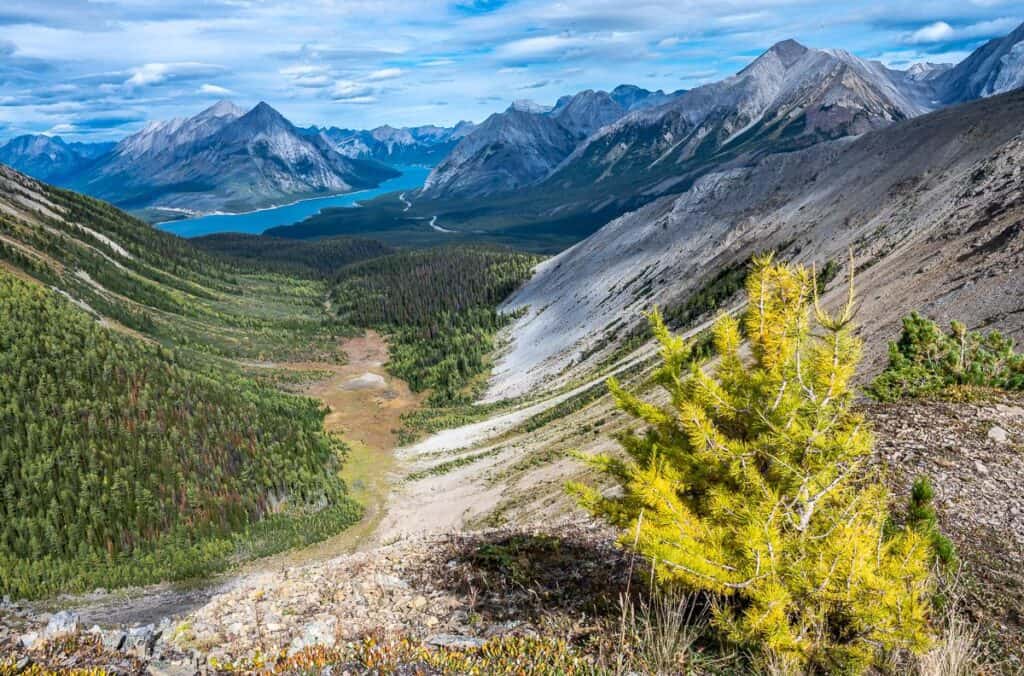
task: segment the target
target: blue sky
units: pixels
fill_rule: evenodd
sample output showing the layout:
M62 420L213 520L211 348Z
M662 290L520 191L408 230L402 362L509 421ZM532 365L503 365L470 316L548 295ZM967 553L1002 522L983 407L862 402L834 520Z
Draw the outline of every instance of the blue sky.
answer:
M190 115L224 97L246 107L265 99L296 123L369 128L380 124L405 125L480 120L520 97L551 104L561 94L588 88L608 89L624 82L655 89L689 88L730 75L776 41L792 37L812 47L837 47L902 68L917 60L956 62L985 40L1006 34L1024 20L1024 6L1017 0L951 0L812 2L797 0L569 0L542 3L531 0L307 0L299 3L274 0L5 0L0 6L0 139L27 132L48 132L79 140L118 139L150 120Z

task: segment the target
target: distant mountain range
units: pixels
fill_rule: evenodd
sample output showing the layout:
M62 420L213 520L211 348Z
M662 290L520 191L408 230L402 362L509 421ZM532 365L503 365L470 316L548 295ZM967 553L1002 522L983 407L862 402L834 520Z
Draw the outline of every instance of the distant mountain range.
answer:
M268 104L260 103L247 112L224 100L193 117L154 123L125 139L69 182L70 187L130 209L158 208L194 211L241 211L305 197L345 192L377 185L398 172L376 162L348 158L338 153L322 135L305 135Z
M268 104L260 103L247 112L224 100L192 117L152 123L113 146L84 144L77 146L43 136L19 137L0 148L0 160L22 171L111 202L125 209L191 213L219 211L243 211L297 199L373 187L399 173L379 162L345 156L322 134L301 131Z
M552 111L517 105L488 119L464 139L432 173L419 197L429 199L455 199L507 193L527 185L554 186L564 198L566 188L588 189L601 183L603 197L640 192L661 194L692 179L693 165L707 166L708 160L766 151L788 151L828 139L859 134L950 105L1024 86L1024 25L1006 37L989 42L959 65L918 64L905 71L891 69L876 61L868 61L841 50L808 48L791 39L778 43L732 77L685 92L641 96L632 106L625 106L619 88L609 93L588 91L562 99ZM614 184L626 183L623 191Z
M505 112L493 114L464 138L429 176L422 191L423 196L476 197L514 190L544 177L570 155L582 141L601 128L614 122L631 112L655 107L677 98L682 92L667 94L660 90L653 92L630 85L621 85L610 92L589 90L560 98L553 108L547 108L530 101L515 101Z
M0 147L0 160L32 175L94 195L131 210L240 211L284 201L369 187L395 174L385 164L425 164L435 166L421 190L406 194L413 207L375 218L392 230L408 221L437 216L451 228L476 231L497 227L524 232L528 229L558 231L558 238L584 236L609 220L663 195L681 192L710 170L743 164L769 153L791 152L827 140L858 135L941 108L1024 86L1024 25L1006 37L989 41L958 65L922 63L899 71L840 50L808 48L793 40L779 42L734 76L690 90L665 93L623 84L609 92L588 90L560 98L553 107L520 100L476 126L464 121L453 127L429 126L356 130L328 127L297 128L264 102L246 112L224 101L191 118L153 123L111 148L103 144L69 144L56 137L23 136ZM466 210L466 200L488 199Z
M305 133L321 134L331 142L335 150L344 156L355 159L370 159L389 164L416 164L433 166L449 154L458 142L476 127L472 122L461 121L453 127L442 127L434 125L397 128L386 125L370 130L356 130L334 127L324 128L312 127L305 129Z
M0 146L0 163L6 164L30 175L45 181L59 183L73 175L83 167L111 150L116 144L112 142L106 143L66 143L60 136L32 135L25 135L14 138Z

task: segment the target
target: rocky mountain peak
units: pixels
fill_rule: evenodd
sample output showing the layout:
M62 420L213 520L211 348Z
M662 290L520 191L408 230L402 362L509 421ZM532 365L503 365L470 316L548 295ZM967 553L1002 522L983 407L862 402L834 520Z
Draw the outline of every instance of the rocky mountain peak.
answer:
M223 117L238 118L245 114L244 110L229 100L223 99L194 116L197 118L206 117Z
M520 112L536 114L541 114L551 111L550 107L542 105L530 99L516 99L505 112Z
M250 123L268 124L283 123L291 127L291 124L275 109L266 102L261 101L248 112L240 118Z
M788 68L792 66L810 50L800 43L793 39L788 39L779 42L774 45L766 52L774 55Z
M954 64L925 62L913 63L905 72L908 78L914 81L926 81L935 79L952 68Z

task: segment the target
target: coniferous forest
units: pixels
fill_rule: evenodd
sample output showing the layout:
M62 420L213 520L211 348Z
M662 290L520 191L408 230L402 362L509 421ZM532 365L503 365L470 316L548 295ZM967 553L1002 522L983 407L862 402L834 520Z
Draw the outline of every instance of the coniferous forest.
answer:
M390 370L417 391L431 389L430 402L436 406L465 400L473 380L487 371L496 331L509 321L509 316L497 312L497 305L528 278L533 267L541 259L535 255L487 247L455 246L399 253L358 263L342 269L334 278L331 295L340 323L383 329L389 334L391 343Z
M276 522L262 524L263 549L278 549L310 539L302 532L353 521L359 513L338 476L345 446L322 431L323 410L312 400L289 396L242 379L206 376L189 369L167 348L120 335L98 324L59 295L0 273L0 467L3 496L0 520L0 587L4 593L31 596L67 589L77 590L193 574L224 566L241 543L231 537L269 516ZM308 516L313 519L299 529L299 521Z

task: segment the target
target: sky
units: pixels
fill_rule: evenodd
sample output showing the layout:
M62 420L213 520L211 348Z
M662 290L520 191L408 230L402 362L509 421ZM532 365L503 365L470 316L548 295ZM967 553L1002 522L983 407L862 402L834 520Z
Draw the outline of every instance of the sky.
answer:
M264 99L296 124L366 128L382 125L452 124L463 119L478 121L523 97L551 105L560 95L589 88L609 90L622 82L671 92L730 76L778 40L794 38L810 47L839 47L894 67L905 67L916 61L957 62L988 39L1005 35L1024 20L1024 5L1018 0L915 0L816 2L800 0L453 0L305 0L4 0L0 5L0 140L24 133L59 134L70 141L118 140L152 120L191 115L223 98L247 107Z

